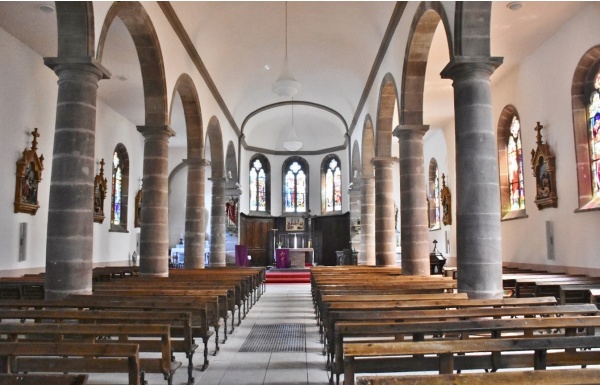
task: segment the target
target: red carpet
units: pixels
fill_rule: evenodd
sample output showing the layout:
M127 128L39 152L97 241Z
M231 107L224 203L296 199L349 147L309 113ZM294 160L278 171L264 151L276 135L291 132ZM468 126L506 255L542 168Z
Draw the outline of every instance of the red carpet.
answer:
M290 271L288 272L284 271L279 270L275 271L266 271L266 283L310 283L310 271Z

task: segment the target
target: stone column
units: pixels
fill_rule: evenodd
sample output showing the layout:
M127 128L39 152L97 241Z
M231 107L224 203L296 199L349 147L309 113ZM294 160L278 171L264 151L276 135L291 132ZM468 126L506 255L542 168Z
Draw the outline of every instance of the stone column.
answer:
M400 151L400 206L401 228L402 270L404 275L430 275L430 270L428 244L429 238L427 220L427 211L425 185L424 159L423 148L423 137L430 127L426 125L400 125L394 131L394 136L399 137Z
M225 178L221 177L222 178L211 178L212 184L212 198L211 215L210 238L210 266L215 267L221 267L226 266L225 241L226 222L225 205Z
M187 185L186 210L185 235L184 264L184 268L189 269L205 268L205 220L204 216L205 192L205 167L208 165L205 159L198 158L196 159L188 159L187 164L188 168Z
M501 298L503 294L502 279L502 265L499 174L491 95L490 76L501 63L503 58L455 57L442 72L442 77L452 79L454 91L456 152L456 228L458 280L458 291L467 293L470 298Z
M350 242L353 250L357 250L359 253L359 262L362 258L361 239L362 224L360 224L361 218L361 203L362 187L360 182L360 178L355 178L351 187L348 191L350 211Z
M359 264L376 266L375 243L375 179L372 177L366 177L362 179L361 214L361 251L359 255Z
M395 212L393 194L393 165L397 158L389 157L376 157L371 160L375 170L375 230L376 252L376 264L383 266L396 266L395 232Z
M72 294L92 294L93 242L93 196L95 168L95 142L96 108L98 81L111 75L94 58L71 59L73 58L45 58L45 64L58 75L58 91L53 153L49 200L47 230L45 289L46 298L60 298Z
M144 137L143 179L144 183L141 210L140 255L140 271L141 275L166 277L169 273L168 266L169 258L168 251L169 247L168 242L168 139L175 134L166 124L160 126L137 126L138 130Z

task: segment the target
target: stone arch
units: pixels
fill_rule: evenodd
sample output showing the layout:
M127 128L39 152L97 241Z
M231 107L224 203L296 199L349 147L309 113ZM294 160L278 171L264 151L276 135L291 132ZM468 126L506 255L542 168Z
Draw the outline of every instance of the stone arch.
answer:
M388 72L384 77L381 86L379 96L379 101L377 117L376 136L376 145L375 152L377 157L391 157L392 143L393 117L394 109L397 105L398 97L396 84L392 74Z
M375 156L375 146L374 131L372 121L370 115L366 115L363 129L362 146L362 174L363 178L370 178L374 177L374 170L371 161Z
M360 242L359 263L366 265L376 265L375 235L375 191L374 168L371 162L375 155L375 139L372 121L370 115L366 114L365 120L363 128L362 145L362 175L361 198L361 235Z
M94 15L92 2L65 2L55 1L57 22L58 42L58 57L94 57L94 41L95 37L94 30Z
M492 2L484 2L475 1L464 2L460 1L456 2L455 19L455 23L454 56L490 57L490 27Z
M101 30L98 46L97 59L101 61L107 34L112 23L116 17L121 19L130 33L137 51L141 69L144 94L145 112L145 126L157 126L166 125L168 121L167 110L167 94L164 64L158 36L150 18L143 6L138 2L116 2L110 7Z
M359 145L357 140L355 140L352 147L351 162L350 179L353 184L359 184L361 176L362 171L361 162L361 157Z
M169 114L169 121L171 121L175 97L177 93L181 96L186 126L187 142L187 155L189 159L198 159L202 157L204 146L204 140L202 124L202 117L199 99L195 85L192 79L188 74L185 73L180 75L174 87Z
M589 102L590 95L594 89L593 84L595 75L600 69L600 44L588 50L579 61L576 67L572 82L571 91L573 125L578 187L578 206L580 210L591 209L600 206L598 203L593 200L591 175L590 171L591 167L589 147L587 117L587 106Z
M218 119L214 116L210 118L207 128L206 139L209 143L211 170L211 179L220 178L225 178L224 156L222 131Z
M237 157L235 147L233 142L229 141L226 152L225 159L225 170L227 182L227 187L235 189L238 180Z
M450 55L452 59L452 40L447 16L440 2L422 2L416 12L410 30L403 69L400 106L400 123L407 125L423 125L423 105L425 78L428 58L433 37L441 20L445 31Z
M225 195L225 178L224 155L222 131L218 119L214 116L208 121L205 144L207 140L209 142L204 151L210 151L211 173L210 179L212 184L211 193L212 194L210 216L210 266L226 266L225 240L226 234Z

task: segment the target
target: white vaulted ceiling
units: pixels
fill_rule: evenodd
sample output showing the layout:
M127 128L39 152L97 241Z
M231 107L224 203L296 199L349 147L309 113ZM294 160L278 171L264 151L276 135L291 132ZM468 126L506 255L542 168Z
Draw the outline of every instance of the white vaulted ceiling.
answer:
M288 57L291 71L303 87L294 100L311 104L294 106L294 122L299 139L305 144L302 150L313 151L344 145L346 132L352 121L396 2L312 2L294 1L288 3ZM285 2L204 2L186 1L170 3L197 51L238 128L244 132L247 146L282 152L282 143L288 138L291 121L291 105L285 105L275 108L264 107L286 101L273 93L271 87L281 70L285 49ZM586 3L564 2L524 2L520 11L507 10L507 2L494 2L492 6L492 56L504 56L504 63L493 77L494 81L538 47L568 20ZM103 81L99 89L99 97L135 124L143 124L142 84L135 49L126 29L117 18L109 33L102 63L114 74L111 80ZM0 26L44 57L56 55L56 16L39 11L39 5L53 2L0 2ZM430 52L425 92L426 123L433 124L453 118L451 82L439 78L439 73L448 61L448 50L439 27ZM185 146L185 130L180 129L182 118L174 116L171 121L179 135L170 141L170 146ZM153 23L166 23L163 27L170 28L166 18L153 18ZM94 7L106 9L108 4L94 2ZM400 82L400 68L395 81ZM118 80L121 75L127 77L126 81ZM401 21L411 23L412 17ZM377 111L367 111L374 116ZM170 44L182 44L177 40Z

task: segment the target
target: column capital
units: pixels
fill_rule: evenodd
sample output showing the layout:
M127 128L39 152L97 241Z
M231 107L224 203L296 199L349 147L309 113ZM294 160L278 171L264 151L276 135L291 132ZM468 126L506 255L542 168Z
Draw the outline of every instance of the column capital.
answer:
M44 64L55 72L57 75L64 70L73 70L86 71L94 73L97 75L99 80L104 79L110 79L111 74L98 60L92 57L46 57L44 60Z
M455 80L470 77L474 77L477 72L487 72L488 77L492 75L496 68L497 68L503 63L503 57L489 57L467 56L457 56L452 59L448 65L444 68L440 74L442 78Z
M149 125L143 125L141 126L137 126L137 130L147 139L154 137L158 139L163 139L168 140L170 137L175 136L175 132L167 125L157 125L153 126Z
M394 130L392 135L398 138L402 136L409 134L419 134L423 137L428 130L429 130L430 126L428 125L398 125Z
M398 162L399 159L396 157L375 157L371 159L371 163L374 167L390 165L394 163Z

